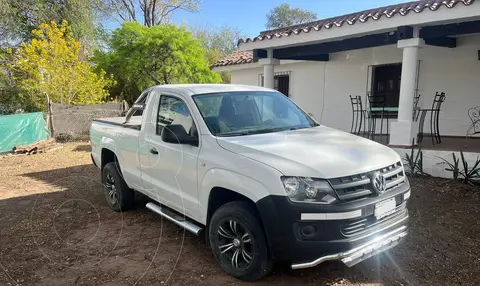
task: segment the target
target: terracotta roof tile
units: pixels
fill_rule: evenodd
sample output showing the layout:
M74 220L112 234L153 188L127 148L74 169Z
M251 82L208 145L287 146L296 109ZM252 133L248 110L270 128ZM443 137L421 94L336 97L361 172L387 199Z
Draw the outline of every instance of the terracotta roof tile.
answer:
M475 0L420 0L411 2L397 4L358 12L331 18L319 20L312 22L271 30L261 32L259 36L252 38L240 39L238 44L259 41L268 40L276 38L287 37L293 35L297 35L301 33L308 33L311 31L319 31L323 29L329 29L333 27L342 27L345 23L349 25L353 25L357 23L364 23L370 19L377 20L381 19L384 16L388 18L392 18L396 15L405 16L411 12L420 13L426 10L436 11L442 6L449 8L454 8L457 4L461 3L467 6L472 4Z
M432 11L437 11L440 7L444 6L451 9L461 3L466 6L473 4L474 0L420 0L418 1L408 2L367 10L345 15L287 27L283 28L260 32L260 35L254 38L239 39L238 44L259 41L267 40L295 35L302 33L308 33L312 31L319 31L323 29L329 29L333 27L341 27L346 24L351 25L358 23L364 23L370 19L377 20L381 19L382 17L391 18L397 15L403 16L407 15L411 12L420 13L428 9ZM249 63L253 63L253 55L252 51L237 51L216 62L212 67L217 67L241 64Z
M236 51L231 54L224 57L212 65L212 68L217 67L233 65L249 63L253 63L253 52L251 51Z

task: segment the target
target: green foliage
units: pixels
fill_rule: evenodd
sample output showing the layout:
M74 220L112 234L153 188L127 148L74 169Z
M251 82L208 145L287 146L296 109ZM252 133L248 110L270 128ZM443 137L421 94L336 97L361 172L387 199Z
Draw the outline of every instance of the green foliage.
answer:
M93 72L89 64L82 60L81 44L73 38L71 28L65 20L59 27L53 20L50 24L41 24L38 30L32 30L32 39L29 44L23 43L15 56L15 61L9 65L15 73L14 79L17 80L20 89L19 98L30 106L43 110L45 105L45 95L49 96L52 101L60 103L87 104L100 103L108 94L106 88L112 81L104 78L104 71L97 74Z
M0 0L0 44L11 43L17 43L23 41L29 41L32 35L31 32L43 23L48 23L52 21L60 23L64 20L68 21L72 27L72 31L75 38L80 40L83 45L92 45L96 40L99 32L100 26L96 20L96 12L102 9L104 1L100 0L70 0L66 1L50 0Z
M206 57L209 65L211 66L221 58L229 54L234 52L237 48L238 39L243 38L239 29L233 27L223 26L222 28L218 29L206 27L197 27L191 29L194 37L200 40L203 48L204 48ZM231 77L230 72L219 72L223 83L230 83Z
M276 7L267 14L267 18L266 29L275 29L314 21L317 19L317 14L313 12L306 10L298 8L291 8L289 4L285 3Z
M192 34L184 28L180 28L173 25L165 25L149 27L143 26L137 22L124 22L121 28L115 30L109 43L110 48L109 52L96 52L93 58L97 68L105 70L109 73L113 74L117 83L110 93L131 103L139 96L141 91L152 85L182 83L217 83L222 80L217 73L211 71L200 42L193 38Z
M16 85L16 82L13 78L13 73L9 66L13 58L11 54L7 53L7 49L0 49L0 115L15 113L17 110L21 109L22 105L17 101L18 95L18 89Z
M428 176L428 174L423 171L423 153L421 149L420 148L417 152L415 149L414 142L413 140L412 143L410 154L405 154L405 156L404 160L406 161L408 168L406 172L411 176L417 176L419 175L424 176Z

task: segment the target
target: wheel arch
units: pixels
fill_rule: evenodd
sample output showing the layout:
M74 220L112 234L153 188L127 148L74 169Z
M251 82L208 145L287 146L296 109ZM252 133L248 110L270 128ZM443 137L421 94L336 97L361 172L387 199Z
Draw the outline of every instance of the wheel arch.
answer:
M100 168L103 169L105 165L111 162L118 162L118 158L114 151L111 150L111 149L104 147L101 150L101 160Z
M215 212L218 209L222 206L230 202L237 201L242 201L246 202L250 205L256 210L257 210L256 215L259 215L255 202L249 198L235 191L222 187L217 186L212 188L209 194L207 213L206 221L208 225L212 216Z
M203 222L208 226L209 219L216 209L222 205L231 201L240 200L249 202L256 207L256 202L269 195L268 191L263 185L263 184L249 177L232 171L221 169L210 169L205 175L202 181L199 196L200 202L199 206Z

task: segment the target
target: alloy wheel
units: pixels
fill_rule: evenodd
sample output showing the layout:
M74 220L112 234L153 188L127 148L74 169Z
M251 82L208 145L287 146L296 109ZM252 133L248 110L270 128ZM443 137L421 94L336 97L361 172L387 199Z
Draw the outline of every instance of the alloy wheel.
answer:
M253 240L250 233L247 230L242 224L234 220L228 220L221 224L218 229L217 232L218 250L219 248L221 259L231 264L232 267L237 268L247 268L252 262L254 255Z
M106 174L105 186L107 193L107 197L109 200L111 204L113 204L117 202L117 192L115 184L115 180L113 176L110 174Z

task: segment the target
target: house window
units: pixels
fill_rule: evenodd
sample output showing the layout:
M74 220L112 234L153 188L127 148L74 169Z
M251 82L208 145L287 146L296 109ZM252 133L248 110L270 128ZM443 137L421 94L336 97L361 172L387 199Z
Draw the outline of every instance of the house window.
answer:
M274 74L274 89L285 95L289 98L290 82L290 72L278 72ZM262 73L260 76L260 80L259 84L260 86L264 86L264 77Z
M401 71L402 67L401 63L397 63L393 64L383 65L374 66L372 72L372 83L371 94L372 98L370 100L372 107L398 107L399 103L400 88L401 76Z

